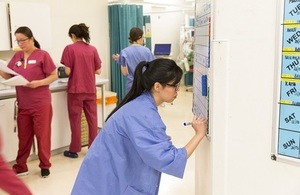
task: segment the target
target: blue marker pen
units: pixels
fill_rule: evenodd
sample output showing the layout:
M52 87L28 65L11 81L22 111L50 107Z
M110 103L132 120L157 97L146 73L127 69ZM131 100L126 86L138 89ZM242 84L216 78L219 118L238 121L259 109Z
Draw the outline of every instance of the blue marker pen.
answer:
M184 126L192 125L192 122L184 122L184 124L183 122Z

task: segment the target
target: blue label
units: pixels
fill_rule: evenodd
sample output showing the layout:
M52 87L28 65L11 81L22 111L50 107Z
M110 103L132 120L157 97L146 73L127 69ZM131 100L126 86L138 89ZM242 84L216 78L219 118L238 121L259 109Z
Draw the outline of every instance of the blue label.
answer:
M299 158L299 138L300 134L295 132L289 131L284 130L280 129L279 134L278 153L282 155L288 156L290 157Z
M282 59L282 63L281 76L287 78L300 78L300 52L283 52Z
M279 128L284 129L296 131L300 133L300 106L296 106L280 104L280 115L279 124Z
M296 105L300 105L300 80L296 79L282 79L281 82L281 97L280 99L281 103L291 104Z
M285 10L284 15L285 23L300 23L300 0L285 0L285 6L284 4Z

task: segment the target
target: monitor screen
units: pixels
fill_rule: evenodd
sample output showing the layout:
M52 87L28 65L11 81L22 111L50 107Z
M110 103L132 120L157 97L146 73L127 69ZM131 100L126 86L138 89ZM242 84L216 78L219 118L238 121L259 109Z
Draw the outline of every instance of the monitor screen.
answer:
M171 49L171 44L155 44L154 49L154 55L170 55Z

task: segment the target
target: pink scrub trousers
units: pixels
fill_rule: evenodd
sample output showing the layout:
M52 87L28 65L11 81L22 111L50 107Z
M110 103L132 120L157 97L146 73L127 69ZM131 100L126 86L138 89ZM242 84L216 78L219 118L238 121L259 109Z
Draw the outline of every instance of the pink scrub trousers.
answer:
M98 131L97 118L97 113L96 94L94 93L68 93L67 99L68 101L68 108L69 118L71 130L71 141L69 149L70 152L76 153L81 151L81 118L82 110L84 111L85 115L88 125L89 130L88 132L89 136L88 147L90 147L90 146L97 135Z
M34 134L36 136L38 151L38 155L40 162L39 167L42 169L49 169L51 166L50 160L51 152L51 128L52 112L52 108L51 104L47 104L49 105L34 107L36 108L25 109L19 108L17 120L18 126L19 149L16 160L17 164L14 165L14 169L19 172L27 171L28 169L26 162L28 157L29 157L33 142L34 138Z

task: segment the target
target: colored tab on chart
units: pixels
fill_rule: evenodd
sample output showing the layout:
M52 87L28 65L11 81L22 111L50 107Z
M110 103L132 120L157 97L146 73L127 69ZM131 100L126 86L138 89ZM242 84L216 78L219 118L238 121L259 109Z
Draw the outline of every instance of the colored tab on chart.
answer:
M202 96L207 96L207 75L202 75L201 79L202 81Z
M300 53L298 52L283 52L282 55L282 60L281 77L286 78L300 78Z
M290 104L296 105L300 105L300 79L281 79L281 96L280 101L281 103L286 102L290 102Z

